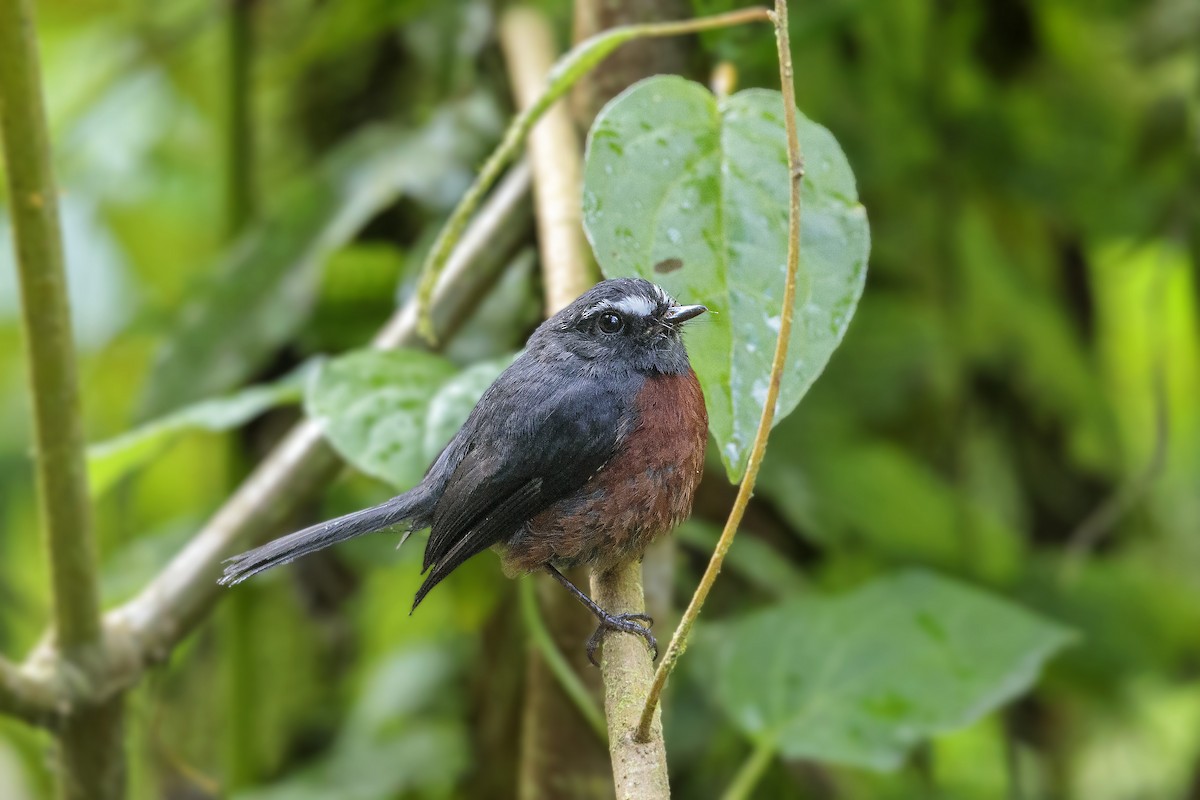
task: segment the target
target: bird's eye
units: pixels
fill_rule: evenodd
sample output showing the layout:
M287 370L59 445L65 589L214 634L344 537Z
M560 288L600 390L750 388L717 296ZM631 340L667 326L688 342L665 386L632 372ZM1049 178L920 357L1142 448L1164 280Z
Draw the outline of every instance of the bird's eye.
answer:
M621 331L624 326L624 321L621 316L613 312L606 312L600 316L597 323L600 330L607 334L615 334Z

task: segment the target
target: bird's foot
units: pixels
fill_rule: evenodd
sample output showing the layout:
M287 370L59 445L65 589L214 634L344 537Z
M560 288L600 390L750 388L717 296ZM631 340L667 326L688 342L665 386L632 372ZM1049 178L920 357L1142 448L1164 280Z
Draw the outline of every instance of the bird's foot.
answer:
M639 613L614 615L608 614L600 618L600 624L587 642L586 648L589 661L595 666L599 666L596 656L596 652L607 631L618 631L633 634L644 638L652 653L652 659L658 659L658 649L657 642L649 627L653 624L653 619L648 615ZM646 625L638 623L642 620Z

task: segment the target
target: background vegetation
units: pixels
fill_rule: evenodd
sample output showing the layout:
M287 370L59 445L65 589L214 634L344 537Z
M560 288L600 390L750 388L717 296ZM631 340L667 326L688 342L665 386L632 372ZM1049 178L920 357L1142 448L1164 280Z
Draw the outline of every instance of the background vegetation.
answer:
M841 142L872 223L871 277L845 340L800 406L777 427L746 523L665 704L666 739L676 796L713 798L736 780L763 798L1200 798L1200 374L1196 274L1200 259L1200 12L1187 0L883 2L800 2L791 9L798 106ZM313 359L363 346L410 291L431 239L512 115L512 93L496 27L502 8L481 2L302 0L234 3L49 0L37 7L89 441L91 477L105 608L133 597L179 550L303 410L298 406ZM520 584L503 579L489 555L471 561L409 617L420 549L375 536L238 589L128 695L126 717L131 797L508 797L537 770L581 775L573 795L607 796L606 768L586 770L598 739L530 766L528 647ZM50 619L47 566L36 534L26 382L7 214L0 229L0 651L15 658L33 648ZM490 250L503 275L443 351L455 366L503 359L518 347L543 313L534 225L518 213ZM734 495L714 451L695 517L646 580L651 594L688 598ZM703 80L719 60L735 66L740 87L779 85L769 25L710 33L673 53L678 71ZM0 718L0 798L50 795L50 736ZM952 677L885 613L900 599L931 615L966 609L951 641L971 643ZM354 470L275 525L278 530L382 500L390 486ZM403 484L421 465L384 461L370 474ZM994 712L995 704L1035 681L1039 664L1070 639L1028 695ZM850 695L856 716L821 717L821 702ZM543 1L566 45L573 8ZM727 11L730 2L698 0L678 14ZM430 387L454 371L430 360ZM822 664L837 681L805 683Z

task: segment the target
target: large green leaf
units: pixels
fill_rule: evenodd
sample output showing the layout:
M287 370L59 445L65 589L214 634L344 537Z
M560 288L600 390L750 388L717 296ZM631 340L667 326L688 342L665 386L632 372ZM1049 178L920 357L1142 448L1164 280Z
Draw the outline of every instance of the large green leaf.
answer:
M492 102L479 94L436 115L420 132L389 126L370 127L354 135L296 182L282 189L265 220L242 236L214 269L213 279L181 310L178 323L159 352L146 391L143 414L159 414L191 400L227 390L241 382L304 324L312 307L325 258L353 238L369 220L404 193L441 208L451 203L469 179L470 170L499 124Z
M609 104L597 118L589 137L583 205L586 228L601 269L610 277L636 275L658 282L684 303L704 303L714 312L689 329L689 352L705 392L713 434L731 480L742 476L765 399L783 298L788 237L789 178L782 99L778 91L748 90L719 101L700 84L662 75L636 84ZM858 202L853 174L837 142L826 129L798 115L799 135L808 171L803 182L802 248L793 332L777 408L776 422L793 410L825 365L844 334L863 287L870 240L865 211Z
M696 662L719 705L746 736L775 745L783 755L884 769L897 767L913 745L930 736L963 727L1031 687L1045 661L1073 639L1072 632L1001 599L932 574L909 572L877 580L851 593L832 598L800 598L738 620L705 626L698 637Z
M306 399L306 412L323 425L326 438L340 454L356 468L405 490L419 482L427 468L466 420L481 395L510 362L512 357L480 363L464 370L440 356L417 350L380 351L371 349L354 352L326 363L310 384Z

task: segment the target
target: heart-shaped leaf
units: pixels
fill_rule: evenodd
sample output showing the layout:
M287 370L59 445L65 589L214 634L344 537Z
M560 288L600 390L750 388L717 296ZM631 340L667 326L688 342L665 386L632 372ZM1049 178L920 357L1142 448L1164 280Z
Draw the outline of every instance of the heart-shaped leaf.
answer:
M707 398L711 430L731 480L739 480L744 471L767 391L785 284L790 181L781 95L771 90L747 90L720 101L700 85L677 77L657 76L638 83L613 100L596 119L588 139L583 200L585 225L599 264L607 277L639 275L662 285L683 303L705 303L713 313L692 325L688 335L689 352ZM827 130L798 114L799 137L807 168L803 183L802 239L793 332L776 411L776 423L793 410L824 367L846 330L864 284L870 239L865 212L857 199L853 174L837 142Z
M698 632L695 664L722 709L747 736L775 745L784 756L887 769L897 767L913 745L932 735L961 728L1031 687L1044 662L1072 640L1072 632L997 597L928 573L909 572L873 582L847 595L829 598L799 598L738 620L705 626Z
M419 482L428 467L463 424L483 392L512 361L512 356L477 364L464 370L442 357L418 350L385 351L369 349L347 354L325 363L308 387L305 404L308 415L323 424L325 436L339 454L358 469L404 490Z

